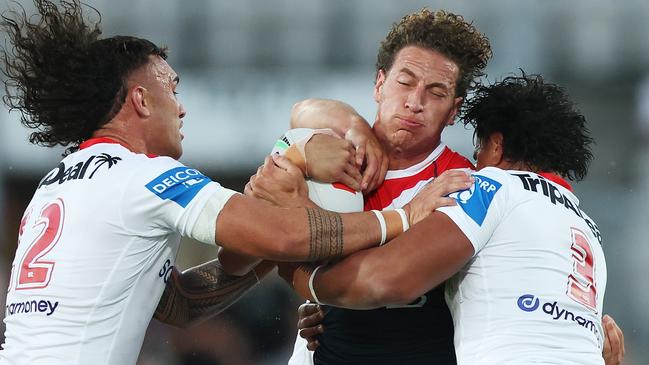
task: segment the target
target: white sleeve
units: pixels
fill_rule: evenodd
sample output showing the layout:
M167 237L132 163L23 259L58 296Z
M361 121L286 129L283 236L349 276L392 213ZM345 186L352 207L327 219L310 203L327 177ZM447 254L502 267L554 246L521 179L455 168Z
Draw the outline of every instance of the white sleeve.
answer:
M436 209L451 218L471 242L474 248L474 256L483 248L490 238L504 216L507 207L509 178L505 172L499 169L487 168L474 173L475 182L471 188L451 194L449 195L457 200L457 204L453 206L443 207Z
M155 157L140 165L128 183L129 185L125 190L124 202L122 207L123 224L135 234L151 237L176 232L183 236L194 238L206 243L214 243L213 234L209 237L204 234L194 237L196 232L194 228L203 210L209 202L220 201L214 213L214 222L209 222L214 226L216 217L223 206L236 192L223 187L195 169L188 167L173 159L164 157ZM215 209L212 203L211 211Z

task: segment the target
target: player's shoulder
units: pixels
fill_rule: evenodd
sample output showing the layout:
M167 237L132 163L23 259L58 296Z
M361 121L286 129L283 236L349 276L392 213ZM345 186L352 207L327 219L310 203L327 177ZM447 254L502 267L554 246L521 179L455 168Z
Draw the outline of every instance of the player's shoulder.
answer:
M468 159L464 156L447 146L446 145L441 154L438 158L438 163L444 164L446 169L453 169L466 168L470 169L475 170L474 164Z
M485 186L490 185L496 187L496 190L501 190L501 187L506 187L504 188L509 189L516 184L517 179L515 175L511 171L502 169L497 167L489 166L473 172L472 174L475 178L475 185L479 187L480 185Z
M112 171L125 177L131 177L136 180L145 180L150 179L163 173L170 170L186 167L184 164L170 157L133 152L121 145L105 143L92 146L86 150L79 152L84 152L92 158L95 164L100 164L104 163L108 165L114 164L116 168Z
M90 161L96 170L96 174L99 179L105 177L112 181L116 179L130 185L140 185L144 186L162 184L169 186L205 176L196 169L185 165L177 160L170 157L153 155L133 152L121 145L114 143L100 143L75 153L78 159Z
M498 180L505 183L511 178L511 174L507 171L497 167L488 166L474 172L473 175L488 177L494 179Z

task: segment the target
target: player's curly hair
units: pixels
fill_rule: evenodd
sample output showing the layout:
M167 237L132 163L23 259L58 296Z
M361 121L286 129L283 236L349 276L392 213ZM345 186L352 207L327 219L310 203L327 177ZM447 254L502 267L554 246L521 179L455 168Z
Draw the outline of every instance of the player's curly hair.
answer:
M7 34L11 47L3 46L0 52L6 93L3 99L10 110L18 109L21 113L21 123L33 131L28 139L32 143L51 147L56 145L69 146L66 153L76 150L79 144L116 115L124 104L127 91L126 79L130 73L147 63L150 55L166 58L166 50L145 39L127 36L117 36L100 39L101 32L100 28L101 16L97 10L88 6L98 17L98 21L87 24L79 0L61 1L59 7L49 0L34 0L39 17L27 16L23 7L2 13L0 26Z
M513 76L507 77L500 82L487 86L481 86L476 89L474 97L468 100L464 123L475 126L474 138L479 143L495 132L503 133L503 157L509 160L523 162L540 171L553 172L574 181L579 181L585 177L592 158L591 145L593 140L587 127L585 117L579 112L562 87L552 83L546 83L540 75L527 75L523 73L521 77Z
M441 10L433 12L425 8L417 12L406 15L398 23L394 23L389 33L381 43L377 58L376 71L382 70L389 71L398 52L406 46L417 46L439 52L457 64L459 68L459 77L456 88L456 96L465 97L467 92L477 85L476 80L484 75L483 71L492 55L490 43L487 37L476 29L471 23L465 21L462 16Z

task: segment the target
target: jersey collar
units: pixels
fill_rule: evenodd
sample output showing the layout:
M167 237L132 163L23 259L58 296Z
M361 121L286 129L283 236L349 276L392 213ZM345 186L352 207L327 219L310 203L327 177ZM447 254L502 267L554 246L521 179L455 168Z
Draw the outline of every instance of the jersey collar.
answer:
M564 179L558 175L553 173L547 172L539 172L537 174L545 178L562 186L572 192L573 190L572 186Z
M422 161L416 164L406 168L399 170L388 170L385 177L385 180L411 176L419 172L425 168L431 163L437 159L445 150L446 146L443 142L440 142L438 146Z
M81 150L100 143L120 144L119 142L107 137L97 137L95 138L91 138L87 140L86 140L79 145L79 150Z
M107 137L94 137L96 138L91 138L87 140L86 140L79 145L79 151L97 144L103 143L114 144L118 144L127 149L130 150L128 147L118 141L115 140ZM147 157L152 158L158 157L158 155L154 154L146 154Z

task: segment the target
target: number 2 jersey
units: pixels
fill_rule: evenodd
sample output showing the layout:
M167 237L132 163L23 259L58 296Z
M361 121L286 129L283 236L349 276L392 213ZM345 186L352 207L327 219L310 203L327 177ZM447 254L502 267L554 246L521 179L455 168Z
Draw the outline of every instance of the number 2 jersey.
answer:
M6 340L0 355L0 364L94 364L135 364L145 333L174 264L181 236L190 236L198 215L212 194L221 194L224 201L236 193L222 187L199 172L167 157L156 157L133 153L109 139L99 138L83 142L80 150L68 156L42 179L22 219L19 234L19 242L13 263L5 314Z
M453 346L453 325L448 308L444 300L444 285L440 285L409 305L368 310L354 310L332 307L325 307L325 316L322 323L325 329L324 333L318 337L320 345L314 354L314 364L321 365L354 364L358 365L419 364L436 364L443 365L456 364ZM425 160L406 169L389 171L382 185L376 190L365 197L365 210L399 209L406 204L429 182L446 170L458 168L473 168L472 164L464 157L440 144Z
M447 282L447 298L455 326L455 345L458 364L604 364L601 351L604 336L601 323L602 308L607 277L600 233L596 225L579 207L579 201L565 181L556 175L486 168L474 173L475 182L471 189L452 194L458 205L438 209L449 216L464 233L474 247L475 254L465 267Z

